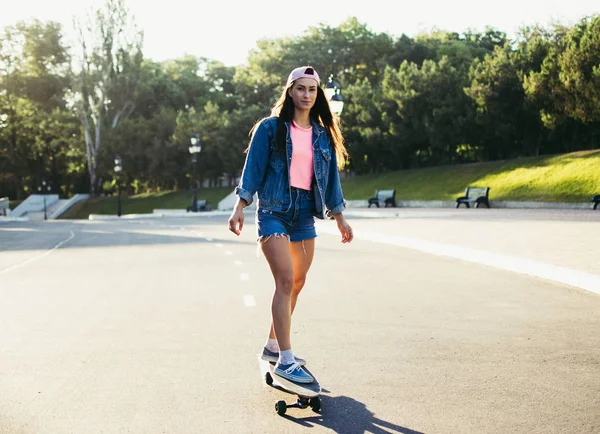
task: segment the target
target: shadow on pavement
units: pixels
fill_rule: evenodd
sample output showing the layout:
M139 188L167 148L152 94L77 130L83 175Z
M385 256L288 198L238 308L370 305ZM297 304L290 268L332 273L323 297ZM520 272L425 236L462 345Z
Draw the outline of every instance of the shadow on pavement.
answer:
M290 421L307 428L319 425L330 429L337 433L350 434L368 433L381 434L387 433L416 434L424 434L424 433L387 421L375 417L373 413L368 410L364 404L346 396L332 397L321 395L321 399L323 408L320 414L312 413L314 416L296 418L287 414L282 416ZM309 409L303 411L313 412Z
M226 245L255 245L255 241L244 241L229 233L224 223L221 237L215 238L202 234L202 227L188 228L182 225L171 225L171 227L162 227L158 225L122 224L118 225L110 222L91 225L61 224L48 225L44 227L39 225L23 225L19 228L4 226L5 230L0 231L0 252L9 251L47 250L55 248L60 243L60 249L130 246L179 244L197 244L216 243Z

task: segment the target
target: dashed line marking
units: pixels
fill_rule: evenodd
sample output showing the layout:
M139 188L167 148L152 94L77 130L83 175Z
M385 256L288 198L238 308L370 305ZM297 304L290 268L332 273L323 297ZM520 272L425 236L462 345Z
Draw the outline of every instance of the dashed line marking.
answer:
M256 302L254 296L252 295L244 295L244 303L246 307L252 307L256 306Z
M241 273L240 276L240 280L243 281L249 281L250 279L250 277L248 273Z

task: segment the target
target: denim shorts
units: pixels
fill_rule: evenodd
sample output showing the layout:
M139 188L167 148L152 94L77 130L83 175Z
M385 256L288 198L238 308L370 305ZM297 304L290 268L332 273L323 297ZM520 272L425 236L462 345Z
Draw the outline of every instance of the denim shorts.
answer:
M256 214L256 221L258 240L259 241L270 236L286 236L292 242L297 242L317 237L315 226L314 216L316 211L313 193L312 191L291 187L291 193L292 205L288 211L276 211L266 210L259 207Z

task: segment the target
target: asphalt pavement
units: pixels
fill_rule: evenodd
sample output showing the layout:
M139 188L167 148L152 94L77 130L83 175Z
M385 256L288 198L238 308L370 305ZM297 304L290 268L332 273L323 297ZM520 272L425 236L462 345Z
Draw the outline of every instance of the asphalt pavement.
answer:
M393 210L348 211L357 239L349 245L340 244L334 221L319 221L316 259L294 315L292 343L324 387L322 413L293 408L282 418L273 410L276 400L293 398L264 384L257 359L268 329L272 280L264 259L257 253L252 215L247 215L245 231L239 239L227 231L225 215L205 215L192 218L132 219L85 221L14 222L0 225L0 433L283 433L287 432L386 433L594 433L600 432L600 296L592 290L598 272L598 212L542 210ZM592 289L562 283L550 275L566 271L577 277L587 276ZM548 275L544 278L509 268L520 262Z
M359 237L379 242L392 244L496 267L563 283L600 294L600 235L600 212L589 209L465 209L387 209L349 210L350 216L355 218ZM375 230L372 225L364 229L363 221L378 219ZM329 227L324 229L332 232L336 230Z

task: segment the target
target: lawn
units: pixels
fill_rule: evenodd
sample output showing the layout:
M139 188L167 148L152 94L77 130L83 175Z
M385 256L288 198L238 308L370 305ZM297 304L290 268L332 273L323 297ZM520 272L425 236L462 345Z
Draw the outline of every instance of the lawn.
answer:
M345 197L350 200L360 200L373 196L376 189L396 189L396 199L401 200L453 200L464 193L466 186L490 187L490 200L519 201L571 202L590 201L592 194L600 194L600 150L594 150L551 156L524 158L513 160L443 166L429 168L390 172L384 174L355 177L342 180Z

